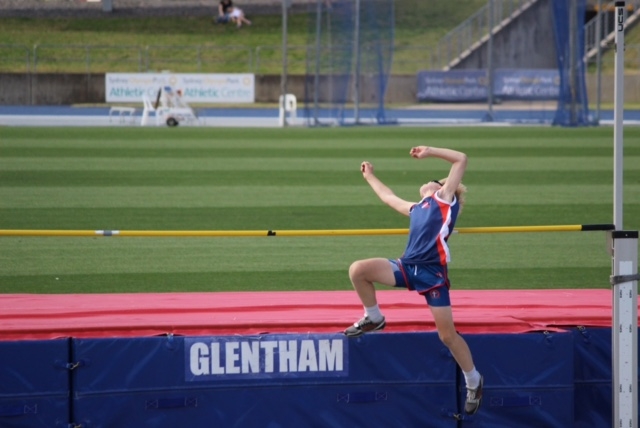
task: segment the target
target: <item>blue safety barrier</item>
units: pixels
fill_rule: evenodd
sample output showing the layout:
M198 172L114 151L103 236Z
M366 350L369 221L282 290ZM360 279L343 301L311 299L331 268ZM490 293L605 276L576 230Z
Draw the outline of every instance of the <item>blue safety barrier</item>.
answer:
M334 427L375 425L380 426L456 427L453 414L457 413L456 372L455 364L436 334L369 335L350 340L341 334L235 336L76 340L73 345L74 356L81 365L74 378L74 422L84 427L197 426L242 427Z
M574 372L575 394L574 400L575 406L575 428L583 428L611 426L613 418L612 379L612 363L611 328L578 328L573 331L574 339Z
M471 428L476 427L609 427L612 413L611 378L611 328L575 328L559 332L537 332L522 334L478 334L465 336L485 379L482 409L472 417L463 413L465 393L464 379L448 350L441 343L436 333L376 333L349 339L340 334L274 334L242 336L114 338L0 342L0 427L164 427L197 426L290 428L363 426Z
M474 362L485 378L483 403L480 411L472 417L465 417L462 427L472 427L476 426L489 427L527 428L536 427L572 427L574 416L573 400L574 394L574 364L573 335L569 332L538 332L514 335L503 334L469 335L465 337L474 354ZM462 398L465 389L464 380L460 378L459 385Z
M0 427L5 428L67 427L70 416L70 406L69 359L70 339L60 339L57 340L0 342Z

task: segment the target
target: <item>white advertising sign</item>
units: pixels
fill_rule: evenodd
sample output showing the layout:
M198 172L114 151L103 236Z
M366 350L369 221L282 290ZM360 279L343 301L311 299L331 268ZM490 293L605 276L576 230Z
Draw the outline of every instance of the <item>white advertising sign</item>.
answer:
M253 103L255 99L255 80L253 74L205 74L165 73L107 73L105 77L105 94L106 102L142 102L143 95L147 95L151 99L155 99L159 90L163 87L170 87L174 91L182 91L182 98L189 103Z

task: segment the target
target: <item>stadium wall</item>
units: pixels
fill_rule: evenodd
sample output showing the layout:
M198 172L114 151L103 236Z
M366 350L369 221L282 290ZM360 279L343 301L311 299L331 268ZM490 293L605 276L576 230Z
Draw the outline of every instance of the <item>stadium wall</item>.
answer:
M100 73L92 74L81 73L73 74L40 73L36 74L16 73L0 73L0 105L32 105L36 106L49 105L105 104L105 75ZM417 77L413 75L390 75L385 99L387 104L417 104ZM255 102L260 103L277 103L281 88L280 75L256 75ZM625 89L625 103L640 103L640 74L627 74L624 79ZM290 75L287 82L288 92L294 94L300 100L304 100L304 90L305 76ZM602 103L613 103L614 85L613 76L602 76ZM364 78L361 84L362 102L376 102L373 89L368 89L368 80ZM596 100L597 76L587 74L587 84L588 100Z
M548 1L539 1L533 3L525 12L517 16L513 20L506 22L500 30L493 35L493 68L546 69L557 69L557 61L555 49L555 32L553 20L552 3ZM472 50L455 65L452 69L486 69L488 57L488 38L484 37L477 48Z

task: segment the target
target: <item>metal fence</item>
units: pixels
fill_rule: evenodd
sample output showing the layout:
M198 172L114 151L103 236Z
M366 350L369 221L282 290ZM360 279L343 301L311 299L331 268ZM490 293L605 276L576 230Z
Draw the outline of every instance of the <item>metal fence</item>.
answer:
M600 0L598 3L598 14L585 25L585 48L584 57L586 63L591 70L598 68L598 56L605 50L612 50L615 46L615 28L616 24L615 11L615 1L608 1ZM625 49L624 60L626 73L632 70L636 72L640 72L640 45L629 45L625 43ZM627 26L631 25L640 18L640 0L627 0L626 5L628 16L625 22ZM601 60L600 66L608 66L610 65ZM598 41L600 44L600 49L598 49ZM608 62L614 61L611 58Z
M588 59L594 57L597 49L598 40L600 40L601 46L603 47L612 42L612 38L616 25L613 12L615 5L615 1L601 1L602 11L585 24L585 55ZM628 12L632 14L630 18L637 19L640 14L640 0L628 0L626 3ZM607 36L611 37L607 41ZM630 23L627 20L627 25Z
M185 73L233 73L278 74L282 73L282 45L268 45L252 47L242 46L172 45L125 46L105 45L65 45L39 44L32 47L21 45L0 45L0 71L6 72L61 73L147 72L154 72L166 70ZM401 74L411 74L431 67L430 57L423 46L401 46L394 50L394 72ZM308 52L314 52L315 46L287 46L288 73L293 74L305 74Z
M538 0L492 0L492 4L488 3L459 25L446 34L439 42L436 48L431 53L430 63L436 68L448 67L458 58L481 40L489 36L489 30L492 25L495 30L505 25ZM614 33L614 20L613 13L615 9L615 1L601 1L602 12L585 24L585 55L588 59L593 57L597 48L598 32L598 20L600 25L601 46L606 47L606 36ZM640 0L628 0L626 3L628 12L635 18L640 18L633 15L640 15Z
M279 75L282 71L282 46L258 46L253 48L245 46L227 46L223 48L203 45L186 45L162 46L158 45L140 46L62 45L52 45L42 44L29 47L22 45L0 44L0 72L25 73L84 73L89 74L111 72L157 72L165 70L181 73L237 73L270 74ZM391 74L415 74L421 70L438 69L437 52L422 46L403 46L394 47L394 58ZM315 52L315 46L289 46L287 55L288 73L294 75L306 73L307 52ZM640 73L640 45L626 45L625 54L625 67L627 72L634 71ZM603 69L613 68L613 55L603 57Z
M488 3L459 25L447 33L439 42L436 48L431 54L431 61L435 68L441 68L446 67L467 50L483 38L488 36L490 28L505 24L506 20L512 19L537 0L493 0L493 4Z
M282 65L282 46L260 46L254 47L238 46L176 45L119 46L109 45L64 45L40 44L32 46L0 44L0 71L25 73L92 73L115 72L149 72L167 70L186 73L235 73L280 74ZM294 73L304 74L307 50L307 46L289 46L287 55L290 69Z
M31 72L31 56L29 48L23 45L5 44L0 44L0 70L23 72Z

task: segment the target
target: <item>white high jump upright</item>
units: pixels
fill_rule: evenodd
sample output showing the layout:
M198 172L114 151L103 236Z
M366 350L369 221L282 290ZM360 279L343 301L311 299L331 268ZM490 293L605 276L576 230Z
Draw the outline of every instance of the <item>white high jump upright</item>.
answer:
M638 298L637 294L638 278L638 231L615 231L610 232L610 250L613 255L613 274L610 278L613 298L612 333L612 391L613 397L612 427L638 427L638 356L637 323L638 317L637 306Z
M284 97L284 103L282 94L279 98L279 126L281 127L285 126L285 122L286 114L289 113L289 119L295 120L297 115L297 100L294 94L286 94Z
M614 87L614 183L613 196L614 204L613 211L615 230L609 234L608 248L612 257L612 274L610 278L612 289L612 304L613 308L612 319L612 427L638 428L638 304L637 285L640 278L638 274L638 231L624 231L623 226L623 126L624 89L624 61L625 1L615 1L615 64Z

